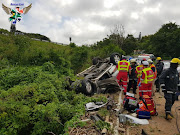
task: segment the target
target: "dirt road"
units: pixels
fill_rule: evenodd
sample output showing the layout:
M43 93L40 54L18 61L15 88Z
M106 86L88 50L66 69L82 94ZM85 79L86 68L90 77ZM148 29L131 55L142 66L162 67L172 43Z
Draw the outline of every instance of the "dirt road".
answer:
M176 117L175 108L178 106L180 106L180 101L176 101L172 108L172 113L174 116L174 117L171 121L167 121L164 117L165 117L164 106L165 108L165 101L164 97L159 94L160 93L155 93L155 96L153 97L157 105L158 116L153 116L151 120L149 120L150 124L145 126L141 126L141 128L143 128L148 135L177 135L178 133L178 131L176 125ZM180 127L180 118L178 118L178 123ZM180 116L180 110L178 110L178 116Z
M150 125L140 126L136 128L143 129L147 134L148 135L180 135L178 132L176 124L176 117L175 108L178 106L180 106L180 98L179 96L179 101L176 101L172 108L172 113L174 116L174 117L171 121L167 121L165 118L165 113L164 109L165 105L165 100L163 96L156 92L154 97L153 98L156 103L157 113L158 111L158 116L153 116L149 121ZM132 131L131 129L130 135L139 135L139 133L138 133L133 129ZM178 110L178 117L179 115L178 121L179 129L180 127L180 110ZM139 97L138 93L136 96L137 97Z

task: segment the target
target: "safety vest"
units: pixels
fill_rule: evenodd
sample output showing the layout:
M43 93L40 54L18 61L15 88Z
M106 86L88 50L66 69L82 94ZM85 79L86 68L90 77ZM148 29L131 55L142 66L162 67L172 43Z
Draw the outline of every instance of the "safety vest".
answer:
M121 71L127 71L128 72L130 64L129 62L125 60L122 60L118 62L118 70Z
M144 80L142 80L142 83L149 84L147 83L152 83L152 82L154 79L154 75L152 69L149 67L142 70L144 71L141 72L144 72L145 76Z
M136 67L137 74L137 78L140 78L142 74L142 69L143 71L144 67L143 65L140 65Z
M154 80L157 76L157 72L156 68L154 64L153 64L150 66L151 70L153 66L155 69L154 76Z

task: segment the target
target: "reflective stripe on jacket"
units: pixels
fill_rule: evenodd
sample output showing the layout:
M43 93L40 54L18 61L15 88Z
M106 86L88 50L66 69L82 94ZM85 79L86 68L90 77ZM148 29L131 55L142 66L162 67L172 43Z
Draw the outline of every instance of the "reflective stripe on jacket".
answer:
M128 61L124 60L120 61L118 63L118 70L121 71L127 71L128 72L130 64Z
M137 74L137 78L140 78L142 74L142 69L143 71L144 67L143 65L140 65L136 67Z
M153 79L154 81L154 76L153 72L150 67L143 69L142 73L143 71L145 75L145 77L142 81L142 83L149 84L147 83L152 83Z
M165 84L165 89L167 92L168 93L176 93L178 90L179 79L179 75L177 69L171 68L171 67L168 69L163 71L161 76L160 77L160 84Z

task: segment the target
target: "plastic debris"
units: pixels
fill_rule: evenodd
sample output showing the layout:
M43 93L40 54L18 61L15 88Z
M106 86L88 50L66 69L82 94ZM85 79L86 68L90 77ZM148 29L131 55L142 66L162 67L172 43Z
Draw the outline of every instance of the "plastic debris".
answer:
M149 121L145 119L141 119L134 117L130 115L122 114L120 114L119 117L119 121L122 123L126 123L128 121L131 123L145 125L149 124Z
M86 111L90 111L98 109L106 105L107 103L99 105L99 101L98 104L98 105L93 102L90 102L85 105L86 109Z

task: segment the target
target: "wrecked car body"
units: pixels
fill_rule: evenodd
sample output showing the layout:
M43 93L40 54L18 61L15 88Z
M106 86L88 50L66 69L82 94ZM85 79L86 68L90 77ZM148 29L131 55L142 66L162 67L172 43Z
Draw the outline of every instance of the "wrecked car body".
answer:
M113 53L111 56L105 59L95 58L92 60L93 65L85 70L77 74L77 77L82 78L84 79L78 80L77 80L71 84L71 88L76 90L76 92L80 92L85 94L86 95L92 95L95 93L103 93L119 90L119 87L116 78L118 71L116 68L117 63L118 65L118 61L120 61L121 57L118 53Z

